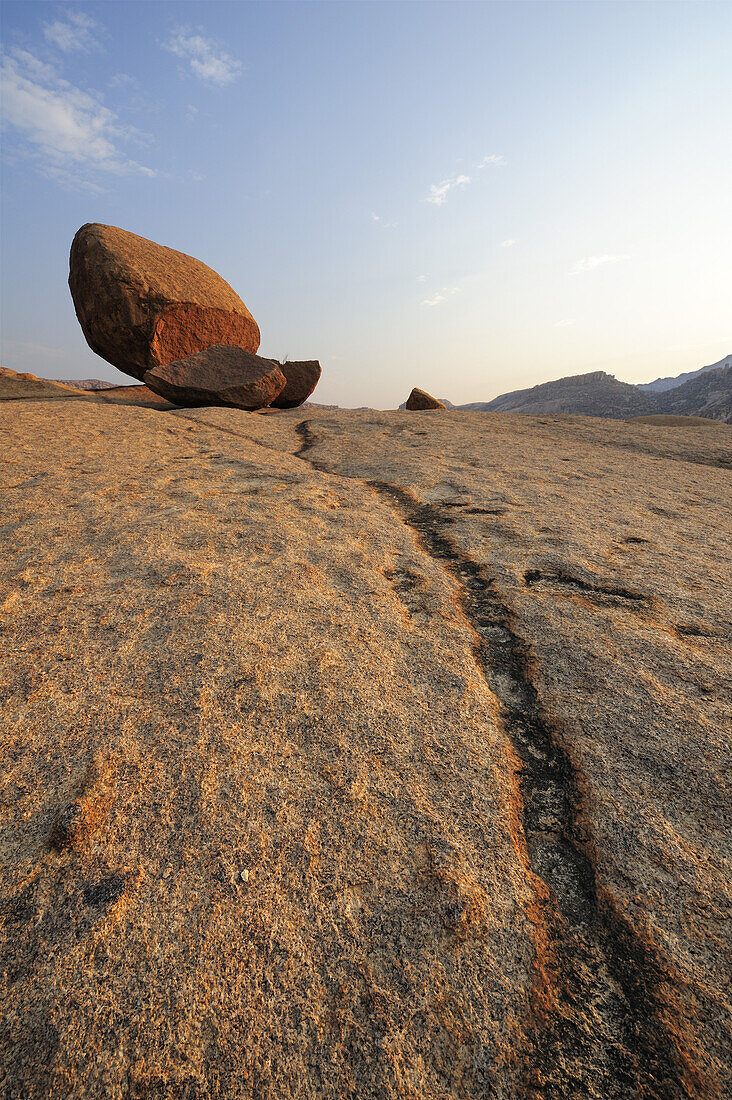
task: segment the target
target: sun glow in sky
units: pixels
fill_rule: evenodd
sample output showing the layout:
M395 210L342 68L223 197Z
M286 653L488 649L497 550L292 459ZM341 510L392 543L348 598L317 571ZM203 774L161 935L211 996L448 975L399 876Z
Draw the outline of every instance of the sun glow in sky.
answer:
M320 359L325 369L314 399L349 406L394 407L415 384L459 404L566 375L602 369L632 383L696 368L729 354L732 347L732 112L729 81L732 5L709 3L208 3L5 3L3 33L3 365L47 377L94 377L131 382L87 349L67 289L68 249L76 229L89 220L113 224L196 256L217 270L242 297L261 327L263 356Z

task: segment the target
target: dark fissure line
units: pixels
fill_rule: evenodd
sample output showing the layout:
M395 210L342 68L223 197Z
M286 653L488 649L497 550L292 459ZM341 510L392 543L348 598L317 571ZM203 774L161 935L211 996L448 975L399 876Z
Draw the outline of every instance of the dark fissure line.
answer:
M295 456L308 462L317 469L320 468L317 463L306 457L307 453L315 444L315 438L311 430L307 421L303 421L296 426L295 430L302 442L301 447L295 452Z
M647 599L643 594L621 586L603 585L590 582L558 570L552 571L544 571L537 569L532 569L524 572L524 582L528 588L538 584L559 585L580 591L592 597L615 599L641 603Z
M681 1083L668 1036L659 1018L657 991L662 980L660 964L640 941L626 917L598 899L594 867L582 850L578 837L580 798L573 769L543 712L531 675L529 655L513 627L513 616L482 567L460 552L444 533L455 521L444 508L420 503L408 491L374 480L364 482L390 503L402 521L414 530L422 549L458 581L458 596L464 615L477 634L474 658L489 688L500 703L502 723L522 764L520 778L526 846L533 871L545 882L556 900L559 914L545 913L546 930L560 966L558 997L566 1009L536 1023L527 1054L528 1065L522 1081L524 1095L543 1099L600 1095L604 1098L638 1097L667 1100L688 1095ZM306 421L295 428L303 444L296 455L326 473L328 468L307 456L317 441ZM590 1002L605 1026L587 1025ZM573 1064L577 1073L567 1075Z

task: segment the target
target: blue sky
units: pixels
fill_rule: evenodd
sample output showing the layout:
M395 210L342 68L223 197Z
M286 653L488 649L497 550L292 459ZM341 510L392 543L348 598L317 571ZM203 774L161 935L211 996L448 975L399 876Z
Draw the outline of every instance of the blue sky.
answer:
M78 226L90 221L114 224L196 256L216 269L239 292L261 327L263 356L321 359L324 370L316 399L351 406L394 407L414 384L461 403L561 376L600 368L632 382L697 368L732 351L732 112L729 80L732 5L709 3L209 3L5 3L3 10L3 364L47 377L96 377L131 382L87 349L67 289L69 245Z

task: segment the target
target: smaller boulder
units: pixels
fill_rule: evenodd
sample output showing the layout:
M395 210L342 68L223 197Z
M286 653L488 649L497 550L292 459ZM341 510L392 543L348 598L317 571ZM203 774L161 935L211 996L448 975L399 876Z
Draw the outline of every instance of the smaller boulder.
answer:
M260 357L239 347L217 344L195 354L166 365L160 364L144 373L144 382L154 392L176 404L190 406L220 406L237 407L252 411L268 406L285 387L285 377L276 361Z
M414 387L406 403L406 409L412 411L419 411L437 409L446 409L445 404L421 389Z
M318 361L281 362L280 368L286 379L285 387L272 403L272 407L282 409L294 408L303 404L313 392L321 376L321 367Z

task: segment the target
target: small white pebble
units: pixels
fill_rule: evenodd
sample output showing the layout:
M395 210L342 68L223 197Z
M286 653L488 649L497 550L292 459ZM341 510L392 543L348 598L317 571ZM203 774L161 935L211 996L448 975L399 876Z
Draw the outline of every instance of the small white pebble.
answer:
M239 878L242 883L246 883L249 881L250 873L248 869L244 869L239 871Z

